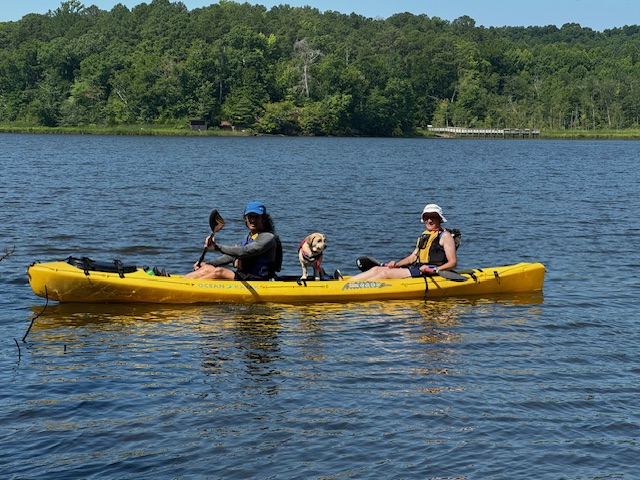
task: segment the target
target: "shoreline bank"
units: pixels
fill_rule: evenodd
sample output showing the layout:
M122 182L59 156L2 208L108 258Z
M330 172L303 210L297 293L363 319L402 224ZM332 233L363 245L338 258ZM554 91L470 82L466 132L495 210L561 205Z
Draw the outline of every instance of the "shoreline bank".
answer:
M115 135L138 136L191 136L195 137L212 136L236 137L257 136L287 136L257 133L250 130L233 131L214 128L206 130L191 130L183 128L148 126L86 127L52 127L0 124L0 133L66 134L75 135ZM618 140L640 140L640 129L636 130L588 131L542 131L533 138L514 138L520 140L529 140L533 141L542 139L593 140L613 139ZM417 138L466 139L472 138L497 139L503 139L499 137L460 136L453 134L434 133L420 130L414 136L397 138Z

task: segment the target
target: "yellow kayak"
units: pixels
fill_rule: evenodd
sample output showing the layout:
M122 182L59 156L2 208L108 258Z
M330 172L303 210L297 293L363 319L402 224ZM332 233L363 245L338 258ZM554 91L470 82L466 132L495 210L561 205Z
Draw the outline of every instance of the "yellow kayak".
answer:
M297 304L327 302L340 303L371 301L438 298L456 296L478 296L542 291L545 269L541 263L520 263L511 265L460 271L465 281L447 279L439 276L416 278L355 282L346 276L342 279L297 281L293 279L268 281L204 280L188 279L181 276L152 276L140 269L125 273L112 273L100 271L87 271L63 261L32 264L28 270L29 281L35 295L64 303L74 302L87 303L152 303L175 304L206 303L274 303Z

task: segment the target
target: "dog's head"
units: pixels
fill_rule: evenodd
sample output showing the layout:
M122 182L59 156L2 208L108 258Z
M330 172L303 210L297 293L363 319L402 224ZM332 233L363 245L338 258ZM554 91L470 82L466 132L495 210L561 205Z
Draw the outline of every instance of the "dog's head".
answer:
M314 254L319 254L323 252L327 245L327 239L325 235L321 233L316 232L306 237L306 242L309 247Z

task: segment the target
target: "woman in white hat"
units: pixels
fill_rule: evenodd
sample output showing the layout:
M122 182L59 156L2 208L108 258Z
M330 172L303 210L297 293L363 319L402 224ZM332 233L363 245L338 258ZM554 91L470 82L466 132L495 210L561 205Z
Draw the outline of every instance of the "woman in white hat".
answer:
M351 280L360 281L364 280L418 277L425 275L435 275L441 270L450 270L457 265L456 249L454 240L450 232L440 226L447 221L442 212L442 208L435 204L429 204L424 207L421 219L427 228L419 238L413 251L410 255L398 261L391 261L384 265L374 267L351 278Z

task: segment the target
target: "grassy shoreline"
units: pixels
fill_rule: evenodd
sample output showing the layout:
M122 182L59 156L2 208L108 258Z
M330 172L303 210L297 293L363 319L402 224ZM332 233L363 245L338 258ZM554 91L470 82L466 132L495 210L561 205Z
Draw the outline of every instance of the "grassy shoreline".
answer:
M0 133L25 133L48 134L72 134L105 135L148 136L250 136L254 134L249 131L230 131L214 128L204 131L186 129L167 126L143 125L133 125L106 127L97 126L69 127L52 127L21 125L0 124Z
M215 127L205 131L192 130L168 126L146 125L131 125L107 127L95 126L71 127L50 127L27 125L0 124L0 133L21 133L54 134L118 135L139 136L245 136L262 135L248 129L240 131L222 130ZM630 129L628 130L603 130L593 131L545 130L541 131L539 136L523 139L601 139L634 140L640 140L640 129ZM419 130L413 138L463 138L454 135L445 137L430 132ZM491 137L475 137L464 137L467 138L493 138Z

